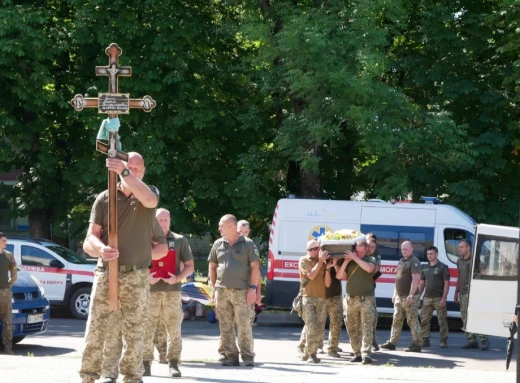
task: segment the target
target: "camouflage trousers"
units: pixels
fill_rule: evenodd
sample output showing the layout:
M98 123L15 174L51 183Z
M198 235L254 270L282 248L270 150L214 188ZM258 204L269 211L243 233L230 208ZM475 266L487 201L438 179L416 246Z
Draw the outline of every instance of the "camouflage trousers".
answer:
M373 339L373 324L375 319L374 304L375 297L371 296L347 296L348 305L346 310L347 324L347 329L352 349L355 356L370 356Z
M304 296L302 299L302 303L303 309L302 318L305 324L304 330L305 330L303 337L305 338L305 349L304 353L307 355L312 355L317 353L318 348L323 347L323 342L326 319L326 307L325 298L311 297Z
M143 373L142 364L142 357L144 328L148 315L149 285L149 270L146 268L126 273L119 273L118 280L118 307L121 317L118 326L122 331L123 347L122 356L120 360L120 371L123 375L123 382L134 383L141 382ZM108 303L108 269L96 268L91 298L91 302L85 335L85 345L82 355L81 366L79 372L83 382L92 382L100 377L102 370L102 363L103 355L112 352L121 355L119 350L110 350L104 347L104 341L108 333L107 330L111 320L117 320L109 317L114 313L110 311Z
M160 317L156 330L155 330L153 342L159 354L160 359L166 359L167 347L167 334L164 322L162 317Z
M434 311L436 311L439 325L440 328L439 333L441 341L445 341L448 339L448 335L447 310L446 306L442 307L443 308L439 307L441 297L434 298L424 297L422 306L421 311L421 315L422 339L429 340L430 332L430 325L432 316Z
M0 320L2 323L2 341L6 349L7 348L12 348L12 338L13 334L12 327L12 292L10 288L6 289L0 289Z
M216 309L219 320L220 338L220 348L221 353L228 358L238 357L239 351L243 360L249 360L254 359L252 326L250 319L250 305L247 304L247 295L248 289L239 289L217 288L215 294ZM235 322L237 327L238 339L238 348L235 335Z
M156 329L160 322L160 318L162 318L168 337L166 360L171 361L180 361L182 347L181 328L183 318L183 314L181 306L181 291L158 291L150 293L150 298L149 315L145 333L145 347L143 355L143 360L149 362L153 361L154 342L153 340Z
M329 325L328 348L329 351L335 350L339 345L339 341L342 327L343 323L343 299L341 295L339 295L334 297L326 298L325 303L326 307L326 311L328 315L329 319Z
M122 329L121 325L122 321L122 315L120 310L113 312L109 315L105 337L103 350L102 371L102 377L117 379L119 375L119 360L120 362L123 346L122 333Z
M374 317L373 334L373 340L376 340L376 335L378 320L377 303L375 298L374 301Z
M407 296L396 296L394 304L394 310L392 326L391 330L390 343L396 345L400 337L405 318L410 328L413 340L413 343L419 346L422 344L421 331L418 317L419 295L415 295L411 304L406 303Z
M464 328L465 334L469 342L473 343L477 343L477 335L481 341L481 346L484 347L489 346L489 341L488 336L466 332L467 321L468 313L469 295L469 291L464 293L459 293L460 310Z

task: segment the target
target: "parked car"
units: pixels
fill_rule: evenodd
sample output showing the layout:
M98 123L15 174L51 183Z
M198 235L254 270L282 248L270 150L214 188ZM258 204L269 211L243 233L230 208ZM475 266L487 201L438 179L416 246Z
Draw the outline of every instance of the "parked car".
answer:
M35 276L44 287L47 298L52 306L67 306L75 317L79 319L87 319L89 310L91 290L93 282L95 264L71 250L46 239L12 236L8 236L7 250L12 252L19 267Z
M13 344L19 343L27 336L43 333L47 330L48 322L50 318L50 306L49 302L44 295L44 288L35 277L19 268L18 278L12 288L13 297L12 306ZM2 330L2 325L0 321L0 333Z

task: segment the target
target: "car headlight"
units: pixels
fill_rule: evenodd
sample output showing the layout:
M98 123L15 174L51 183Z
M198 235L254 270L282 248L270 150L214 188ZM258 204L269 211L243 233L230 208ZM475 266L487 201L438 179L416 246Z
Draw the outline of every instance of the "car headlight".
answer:
M30 275L33 280L37 285L41 293L42 299L44 296L44 290L43 286L39 280L35 276L31 274L32 275Z

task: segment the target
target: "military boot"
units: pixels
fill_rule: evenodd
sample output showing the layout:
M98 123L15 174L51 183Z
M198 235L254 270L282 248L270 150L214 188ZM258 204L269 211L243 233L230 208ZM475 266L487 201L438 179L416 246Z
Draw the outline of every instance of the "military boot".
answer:
M238 356L229 356L224 360L222 362L222 366L238 366L240 365Z
M422 341L422 345L420 346L425 347L429 347L431 346L430 343L429 339L424 338Z
M321 361L317 356L316 354L311 354L310 356L310 360L309 358L308 363L320 363Z
M460 347L463 349L478 349L478 345L477 342L471 341Z
M440 344L440 348L446 348L448 347L447 340L441 340Z
M244 366L249 367L253 367L255 366L254 359L244 359L243 362L244 362Z
M422 351L420 346L414 343L412 343L409 347L404 350L406 352L416 352L420 353Z
M330 356L334 358L341 358L341 356L334 350L329 350L328 352L328 356Z
M151 376L151 362L149 361L143 361L144 371L143 377L144 376Z
M7 355L14 355L13 350L12 352L12 347L6 346L4 350L4 353Z
M179 363L177 359L173 359L169 361L169 376L172 377L181 377L181 373L178 366Z
M396 345L393 344L389 341L387 341L387 342L381 345L380 348L383 349L390 350L394 350L396 349Z
M380 349L380 348L376 340L374 338L372 345L374 351L379 351Z
M168 362L165 355L163 354L161 354L159 359L159 363L162 364L168 364Z

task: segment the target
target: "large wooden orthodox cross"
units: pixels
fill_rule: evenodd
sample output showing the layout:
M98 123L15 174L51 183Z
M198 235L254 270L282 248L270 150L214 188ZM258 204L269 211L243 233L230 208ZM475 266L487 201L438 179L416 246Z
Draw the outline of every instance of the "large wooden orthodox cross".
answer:
M86 98L78 94L71 100L71 104L77 112L87 108L98 108L98 113L107 114L109 118L116 118L120 114L128 114L130 109L141 109L148 113L156 106L156 102L149 96L145 96L141 99L130 99L129 94L119 93L118 82L120 76L128 77L132 75L132 67L119 67L119 57L122 53L122 49L117 44L113 43L104 51L109 58L108 66L96 66L96 76L108 76L108 93L100 93L97 98ZM108 178L109 208L108 246L118 249L117 226L117 173L109 171ZM118 131L109 131L106 144L101 141L96 140L96 149L106 154L110 157L128 161L128 155L118 149L119 138ZM109 274L109 306L111 310L117 310L118 294L118 277L119 267L118 258L108 262Z

